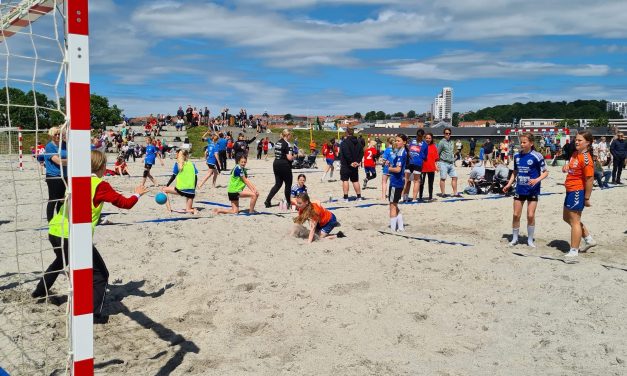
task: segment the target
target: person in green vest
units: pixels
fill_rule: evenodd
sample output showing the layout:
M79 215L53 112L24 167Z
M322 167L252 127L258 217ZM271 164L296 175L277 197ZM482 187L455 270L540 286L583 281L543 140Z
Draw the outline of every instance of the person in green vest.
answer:
M68 250L70 202L65 202L57 213L49 222L48 237L56 256L55 260L49 266L33 292L31 296L39 302L45 302L47 298L55 297L51 289L59 274L66 269L69 258ZM104 203L108 202L119 208L126 209L131 209L148 190L142 186L136 187L133 195L129 197L124 196L113 189L110 184L102 179L106 171L107 158L103 152L93 150L91 154L91 220L92 233L100 219ZM93 270L93 302L94 322L99 323L107 322L107 317L102 314L104 300L109 274L103 259L97 249L92 244Z
M195 197L195 193L197 182L197 177L198 171L194 164L189 159L189 154L188 150L179 150L177 154L177 161L173 168L173 174L165 187L162 187L162 191L165 193L177 194L186 198L186 207L184 211L186 213L198 214L198 210L193 207L193 201ZM167 211L172 212L172 210L169 197L166 201ZM175 187L170 187L170 184L176 179Z
M230 179L227 192L231 205L231 209L219 209L217 208L212 211L216 214L239 214L239 197L250 198L249 214L255 213L255 205L259 195L259 193L254 185L248 177L247 171L245 167L247 162L246 156L242 156L237 160L237 164L230 173Z

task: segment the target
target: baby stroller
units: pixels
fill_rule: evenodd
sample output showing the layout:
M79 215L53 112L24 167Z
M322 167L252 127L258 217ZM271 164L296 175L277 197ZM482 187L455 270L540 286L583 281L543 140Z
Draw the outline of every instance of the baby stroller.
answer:
M506 193L503 192L503 188L513 173L513 169L509 171L508 179L504 180L498 179L495 175L495 169L486 169L485 172L484 178L478 182L477 187L480 194L486 193L503 194L509 195L514 188L512 188Z
M293 169L312 168L317 168L316 161L316 159L317 153L313 153L306 157L303 155L297 157L292 166Z

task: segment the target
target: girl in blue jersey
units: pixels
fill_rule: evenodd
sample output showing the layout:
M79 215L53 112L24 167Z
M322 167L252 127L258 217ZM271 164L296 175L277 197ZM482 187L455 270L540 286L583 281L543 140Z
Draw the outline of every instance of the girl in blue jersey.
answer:
M304 193L307 193L307 186L305 185L306 181L306 176L303 174L299 174L297 178L297 184L293 185L291 188L291 205L297 205L297 197Z
M157 182L151 174L150 171L152 167L155 163L157 158L159 159L162 166L165 166L162 158L156 147L153 143L152 137L146 137L146 147L144 161L145 166L144 167L143 177L142 181L141 186L144 187L147 178L150 178L154 186L158 186Z
M408 146L408 151L409 163L405 172L405 185L403 195L404 201L409 202L414 201L417 199L419 187L421 183L421 174L424 161L427 159L428 145L423 139L425 133L423 129L418 129L416 133L416 138L412 140ZM412 200L409 199L409 192L411 184L410 176L413 174L413 180L414 184L412 194Z
M387 146L382 154L382 193L381 200L385 200L388 196L387 197L388 190L389 166L393 161L395 156L394 149L395 137L389 137L387 140Z
M220 168L221 170L219 151L217 143L219 140L218 134L213 134L207 141L207 148L205 152L206 163L208 167L207 175L202 179L197 189L201 189L211 176L213 176L212 185L213 188L216 188L216 181L219 174Z
M404 225L402 215L398 206L399 201L400 201L405 183L405 172L407 157L407 152L406 148L407 140L407 136L403 134L398 134L395 139L394 144L395 147L394 158L391 163L387 162L388 166L388 171L390 175L389 182L389 189L388 193L389 201L390 227L392 231L404 232Z
M519 229L522 210L525 201L527 201L527 222L528 246L535 248L534 238L535 226L535 214L541 187L540 182L548 176L548 171L546 168L544 157L539 153L533 149L533 135L530 133L523 133L520 137L520 143L521 151L514 155L514 171L503 191L507 193L516 179L516 185L513 204L512 239L508 246L515 246L518 242Z

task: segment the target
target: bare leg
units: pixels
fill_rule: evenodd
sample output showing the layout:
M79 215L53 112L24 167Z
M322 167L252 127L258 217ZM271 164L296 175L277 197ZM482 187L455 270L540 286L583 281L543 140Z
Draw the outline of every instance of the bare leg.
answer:
M457 189L457 177L453 177L455 178L452 178L451 183L454 197L455 196L458 194Z
M361 187L359 183L360 182L353 182L352 184L355 192L357 195L361 195ZM345 191L348 192L348 189Z
M414 173L414 178L413 194L413 198L414 202L417 198L418 194L418 192L421 182L421 177L417 171L415 175Z
M440 191L443 196L445 193L445 181L447 180L443 179L440 179Z
M382 177L382 190L381 199L384 200L385 200L387 192L388 175L383 174Z
M219 214L238 214L239 210L239 200L235 201L231 201L231 209L214 208L212 213Z

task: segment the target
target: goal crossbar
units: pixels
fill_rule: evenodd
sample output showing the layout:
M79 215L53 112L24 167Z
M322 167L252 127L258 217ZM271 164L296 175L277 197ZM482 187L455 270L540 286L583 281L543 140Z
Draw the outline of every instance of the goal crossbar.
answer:
M0 18L0 29L2 32L0 35L0 42L17 33L22 29L38 19L42 16L52 11L57 3L61 3L65 0L24 0L19 3L14 5L9 4L1 6L7 8L13 6L7 13Z

